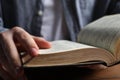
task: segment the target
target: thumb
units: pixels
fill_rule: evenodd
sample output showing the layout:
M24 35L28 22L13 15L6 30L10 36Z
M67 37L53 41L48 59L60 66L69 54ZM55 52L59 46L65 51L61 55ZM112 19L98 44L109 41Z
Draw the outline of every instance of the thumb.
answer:
M95 70L99 70L106 69L108 67L102 64L96 64L94 65L89 65L88 68Z
M108 67L102 64L94 64L92 65L78 66L81 68L86 68L94 70L99 70L106 69Z

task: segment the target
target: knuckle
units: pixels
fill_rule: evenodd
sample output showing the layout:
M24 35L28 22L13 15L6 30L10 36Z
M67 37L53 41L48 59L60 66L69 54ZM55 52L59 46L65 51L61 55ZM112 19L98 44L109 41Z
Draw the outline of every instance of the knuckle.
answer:
M26 39L27 37L27 32L23 29L19 27L16 27L12 28L12 30L14 34L13 35L17 38L22 39Z
M19 27L15 27L11 29L14 35L17 36L22 34L23 33L23 29Z
M17 27L13 27L11 30L14 32L18 32L22 30L22 28L15 26Z

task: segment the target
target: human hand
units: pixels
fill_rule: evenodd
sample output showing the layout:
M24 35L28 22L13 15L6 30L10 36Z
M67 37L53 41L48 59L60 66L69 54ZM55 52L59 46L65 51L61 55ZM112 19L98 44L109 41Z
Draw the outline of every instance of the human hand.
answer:
M24 51L32 56L37 56L39 48L49 48L51 47L50 43L45 40L42 38L37 37L33 36L32 36L22 29L18 27L15 27L7 31L3 32L0 33L0 76L5 80L20 80L20 79L21 75L23 75L24 72L21 66L22 65L21 62L20 56L19 52ZM21 80L25 80L26 79L21 79Z
M89 65L85 67L87 67L94 70L99 70L106 69L108 67L102 64L96 64L94 65Z

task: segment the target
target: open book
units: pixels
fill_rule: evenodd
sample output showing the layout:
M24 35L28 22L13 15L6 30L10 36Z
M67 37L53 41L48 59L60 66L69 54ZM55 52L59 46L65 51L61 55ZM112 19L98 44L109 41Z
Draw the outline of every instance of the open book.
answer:
M48 49L43 49L39 50L40 55L31 59L32 60L27 61L29 57L28 55L23 58L24 66L25 67L41 67L58 66L69 66L69 65L73 66L80 65L78 66L86 65L97 64L101 63L108 66L114 65L114 64L119 62L120 60L120 15L118 14L119 15L115 15L107 16L103 17L89 24L82 30L80 32L78 35L78 42L74 42L65 40L60 40L51 42L52 44L52 48Z

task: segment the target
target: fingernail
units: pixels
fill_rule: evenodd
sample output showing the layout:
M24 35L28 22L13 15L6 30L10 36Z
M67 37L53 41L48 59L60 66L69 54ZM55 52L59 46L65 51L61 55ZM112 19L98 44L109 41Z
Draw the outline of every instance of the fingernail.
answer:
M31 48L31 55L34 57L38 55L38 50L35 48Z
M108 67L104 65L100 65L101 70L102 69L106 69Z

